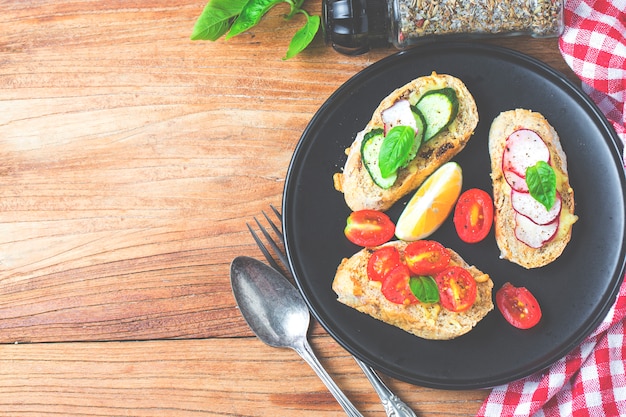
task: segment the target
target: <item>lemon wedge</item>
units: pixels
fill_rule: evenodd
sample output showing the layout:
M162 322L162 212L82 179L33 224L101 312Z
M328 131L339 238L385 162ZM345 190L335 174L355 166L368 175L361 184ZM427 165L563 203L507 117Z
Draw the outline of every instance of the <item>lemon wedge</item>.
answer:
M436 170L418 189L405 208L397 222L395 235L401 240L412 241L426 238L437 230L450 214L461 192L462 186L462 169L456 162L448 162Z

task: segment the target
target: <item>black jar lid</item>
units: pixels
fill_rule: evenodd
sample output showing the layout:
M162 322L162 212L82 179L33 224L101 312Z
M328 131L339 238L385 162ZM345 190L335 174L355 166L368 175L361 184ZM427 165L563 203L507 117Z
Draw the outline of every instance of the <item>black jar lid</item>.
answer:
M388 45L388 31L389 23L387 0L323 0L322 16L326 42L332 45L335 50L345 55L356 55L364 53L375 47Z

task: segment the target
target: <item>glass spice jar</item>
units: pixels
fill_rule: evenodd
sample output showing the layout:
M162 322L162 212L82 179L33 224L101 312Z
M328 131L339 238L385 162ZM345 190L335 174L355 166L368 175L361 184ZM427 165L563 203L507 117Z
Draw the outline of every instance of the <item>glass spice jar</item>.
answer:
M352 55L363 53L372 48L392 44L400 50L426 41L440 38L457 39L520 35L529 35L533 37L557 37L563 32L563 0L368 0L324 0L322 15L326 41L341 53Z

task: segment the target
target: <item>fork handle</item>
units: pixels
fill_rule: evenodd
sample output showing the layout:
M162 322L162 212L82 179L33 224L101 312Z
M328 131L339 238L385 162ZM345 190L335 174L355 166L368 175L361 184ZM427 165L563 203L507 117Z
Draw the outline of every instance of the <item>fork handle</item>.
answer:
M397 396L392 392L389 389L375 372L368 366L355 357L353 358L361 368L380 398L386 413L388 417L416 417L416 414Z
M347 415L351 417L364 417L350 401L336 384L331 377L323 367L315 355L311 347L305 338L301 343L292 348L313 368L313 369L323 382L341 406Z

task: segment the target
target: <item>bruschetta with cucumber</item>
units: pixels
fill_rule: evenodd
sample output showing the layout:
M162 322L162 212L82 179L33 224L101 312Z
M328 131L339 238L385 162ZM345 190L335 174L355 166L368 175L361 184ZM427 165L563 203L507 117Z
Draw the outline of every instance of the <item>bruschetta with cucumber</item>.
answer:
M566 156L556 131L540 113L524 109L516 109L500 113L491 124L489 135L489 149L491 164L494 204L494 224L496 241L501 252L500 256L528 269L545 266L559 257L570 240L573 224L579 219L574 213L574 192L569 181Z
M342 172L334 174L334 187L344 194L345 201L351 210L373 209L385 211L401 198L420 186L428 176L462 150L472 135L478 122L478 111L473 97L462 81L452 76L433 72L430 76L420 77L397 89L382 100L366 127L358 133L353 143L346 151L348 156Z

